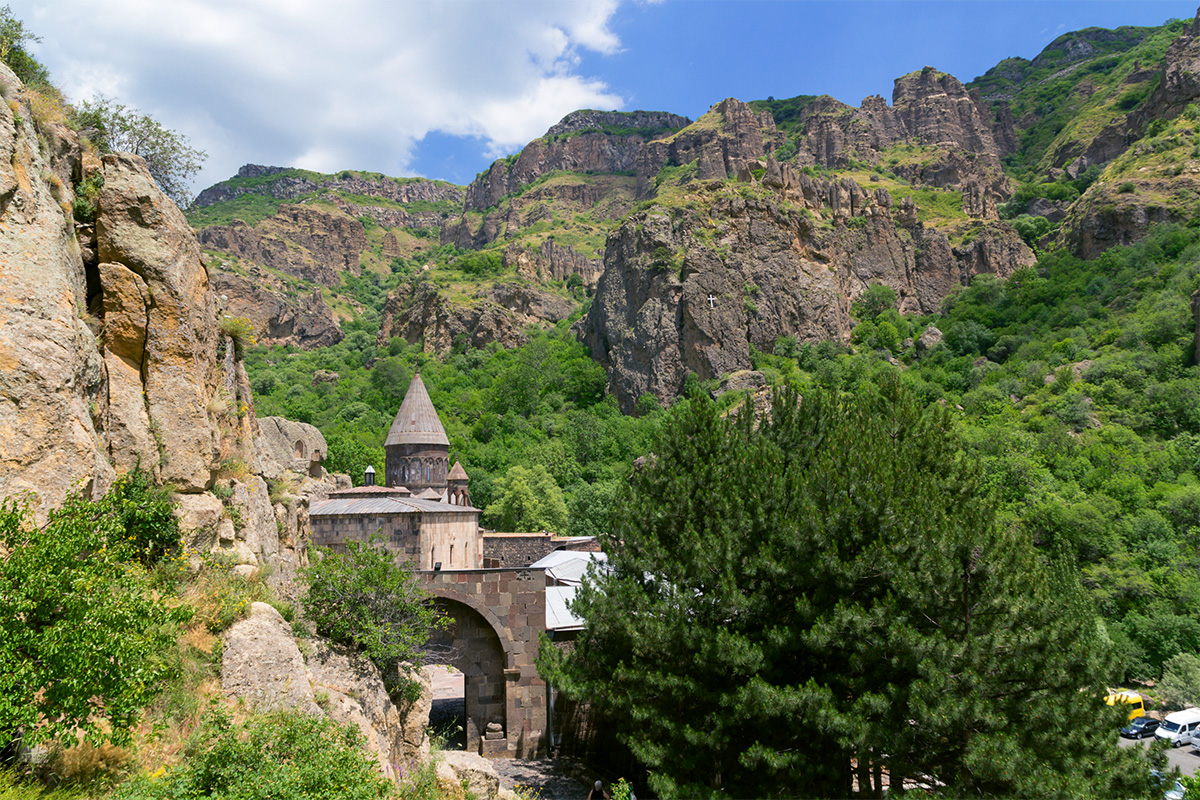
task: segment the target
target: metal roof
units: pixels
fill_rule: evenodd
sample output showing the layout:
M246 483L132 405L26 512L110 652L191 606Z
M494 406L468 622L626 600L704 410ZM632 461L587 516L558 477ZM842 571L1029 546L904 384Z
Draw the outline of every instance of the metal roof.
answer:
M449 447L449 442L446 434L419 374L415 373L387 436L385 446L409 444L431 444Z
M565 630L578 630L583 627L584 621L572 613L568 605L574 598L578 586L551 586L545 588L546 614L546 626L548 630L560 631Z
M469 506L455 505L410 497L372 497L359 499L347 498L336 498L312 503L309 513L310 517L327 516L377 515L424 513L448 513L471 512L478 513L479 509Z
M459 461L456 461L447 477L448 480L467 480L469 479L467 474Z
M607 555L601 552L569 551L555 551L530 566L531 569L544 569L547 575L559 582L574 585L579 585L587 571L589 564L595 562L602 565L606 563Z

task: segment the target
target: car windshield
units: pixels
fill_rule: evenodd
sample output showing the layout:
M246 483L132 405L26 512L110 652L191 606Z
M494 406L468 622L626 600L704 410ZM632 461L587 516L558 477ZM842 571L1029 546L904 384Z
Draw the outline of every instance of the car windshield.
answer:
M1140 717L1135 719L1134 719L1129 727L1138 728L1144 727L1148 721L1145 717Z
M1176 732L1180 730L1180 724L1172 721L1167 721L1162 724L1161 728L1169 732Z

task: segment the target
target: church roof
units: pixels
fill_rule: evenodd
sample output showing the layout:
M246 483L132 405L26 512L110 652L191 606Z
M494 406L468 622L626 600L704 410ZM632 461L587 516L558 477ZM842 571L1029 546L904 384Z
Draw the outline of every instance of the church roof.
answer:
M469 480L468 476L460 462L456 461L453 467L447 477L447 480Z
M385 446L412 444L429 444L449 446L448 439L418 372L412 380L387 436Z

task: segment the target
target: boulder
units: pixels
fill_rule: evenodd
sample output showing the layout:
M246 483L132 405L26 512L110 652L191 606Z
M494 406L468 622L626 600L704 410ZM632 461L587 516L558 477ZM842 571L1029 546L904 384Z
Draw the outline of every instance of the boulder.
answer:
M184 546L191 551L208 552L217 544L219 527L224 508L220 500L210 493L190 494L173 493L170 498L173 514L178 522Z
M427 731L432 693L428 678L424 679L420 698L402 713L390 699L378 669L369 660L316 638L312 653L306 660L308 675L314 694L326 715L340 724L352 725L360 730L370 751L376 755L382 771L392 780L410 771L412 766L429 758L429 745Z
M309 682L304 659L292 635L291 627L273 606L254 601L248 618L233 625L225 634L222 653L221 686L227 694L243 700L253 709L265 712L283 709L290 709L317 716L322 715Z
M941 344L943 337L942 331L933 325L929 325L918 338L916 342L916 354L920 356L930 351L937 346Z
M501 791L499 775L492 763L479 754L465 751L443 751L437 769L439 780L453 784L465 783L467 792L482 800L497 800Z

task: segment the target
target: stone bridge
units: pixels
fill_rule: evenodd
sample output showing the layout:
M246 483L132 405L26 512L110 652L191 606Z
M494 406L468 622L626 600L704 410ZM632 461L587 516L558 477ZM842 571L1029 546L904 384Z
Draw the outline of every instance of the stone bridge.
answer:
M464 674L467 750L491 757L532 758L547 752L547 684L539 677L535 664L540 634L546 630L545 591L545 571L526 569L473 569L418 572L439 606L453 621L447 629L435 632L429 641L435 652L448 654L444 660Z

